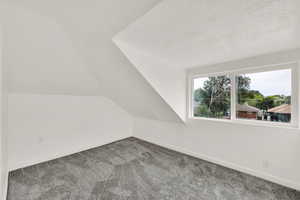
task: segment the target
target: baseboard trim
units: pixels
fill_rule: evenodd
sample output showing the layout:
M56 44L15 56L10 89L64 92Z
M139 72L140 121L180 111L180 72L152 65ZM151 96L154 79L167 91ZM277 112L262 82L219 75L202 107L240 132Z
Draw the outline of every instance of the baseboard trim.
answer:
M7 171L5 179L4 188L3 196L3 200L6 200L7 199L8 191L8 171Z
M8 171L6 170L5 176L1 177L4 179L3 185L1 185L0 192L0 198L1 200L5 200L7 199L8 189Z
M55 159L63 157L84 151L90 149L106 145L126 139L131 138L135 138L167 148L171 150L179 152L190 156L210 162L215 164L236 170L256 177L264 179L268 181L276 183L280 185L294 189L300 191L300 184L289 180L274 176L273 175L255 170L229 162L216 158L193 152L186 149L182 148L169 144L159 142L137 136L124 136L126 137L119 138L114 140L106 141L101 144L97 146L92 146L85 148L79 149L78 151L65 153L55 156L52 158L45 159L33 162L25 166L15 166L10 168L9 171L11 171L22 168L41 163L49 161ZM8 172L7 174L5 185L5 186L8 190ZM4 194L5 200L6 198L7 192L5 192Z
M15 164L10 164L9 162L9 166L8 170L9 172L20 169L28 167L34 165L46 162L60 158L74 154L91 149L99 147L113 143L132 137L133 136L129 135L127 136L126 136L115 138L110 139L102 142L96 145L93 145L87 146L83 148L79 148L76 150L60 153L54 155L48 156L48 157L44 159L40 159L32 160L31 161L27 163Z
M193 152L183 148L177 147L176 146L164 143L164 144L159 142L137 136L134 136L135 138L164 147L168 149L176 151L193 157L213 163L221 166L233 169L237 171L269 181L280 185L294 189L300 191L300 183L294 182L283 178L277 177L267 173L261 172L242 166L216 158Z

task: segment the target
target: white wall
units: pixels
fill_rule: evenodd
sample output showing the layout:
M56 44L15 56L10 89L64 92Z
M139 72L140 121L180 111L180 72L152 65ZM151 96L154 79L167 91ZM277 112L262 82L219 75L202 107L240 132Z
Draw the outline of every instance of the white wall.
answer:
M3 42L2 37L1 26L0 29L0 199L6 199L7 185L8 174L7 163L7 87L6 82L7 84L6 75L6 68L4 68L2 60L2 55L3 51L2 46Z
M133 0L129 3L121 0L107 1L78 1L71 7L68 1L37 1L33 0L12 2L7 0L1 10L0 15L4 22L4 30L6 38L5 63L9 68L10 92L28 94L10 94L9 99L9 136L8 140L9 148L9 169L15 169L110 142L131 135L131 117L124 111L109 100L103 97L75 96L76 95L102 95L112 99L133 115L163 120L178 121L176 116L157 94L112 43L111 38L119 31L139 16L144 14L157 0ZM134 126L134 135L162 145L169 146L236 168L262 176L269 179L299 188L300 177L299 172L299 131L295 129L272 128L207 121L189 122L185 125L147 120L137 119ZM235 66L248 66L279 61L291 59L291 55L280 54L256 61L246 59L238 64L234 62L216 66L202 68L202 72L206 71L225 69ZM157 79L157 84L169 86L171 82L160 83ZM167 87L163 91L177 92L171 88ZM28 93L38 93L46 95L32 95ZM294 57L299 59L297 51ZM68 96L64 94L70 94L74 96Z
M5 65L9 67L9 92L18 93L50 94L104 96L115 102L131 114L137 116L160 120L176 121L180 120L168 105L155 91L114 44L111 37L149 9L160 0L134 0L86 1L76 1L70 6L70 0L57 0L40 2L35 0L12 0L0 0L0 19L3 23L3 31L5 39Z
M297 129L279 128L263 127L250 125L236 124L225 122L220 122L201 120L194 122L189 122L185 125L177 123L165 122L151 120L139 118L135 120L133 131L133 135L138 138L182 152L206 160L225 166L247 173L290 187L300 190L300 161L299 157L300 153L300 131Z
M34 164L95 147L131 136L132 122L132 117L118 106L111 101L104 97L86 96L47 95L13 94L9 94L9 127L8 147L9 169L11 170Z
M198 157L258 176L281 184L295 188L300 190L300 161L299 157L300 153L300 129L294 128L284 128L242 124L209 120L187 120L186 124L170 123L140 119L136 119L134 124L133 133L136 137L194 155ZM276 64L300 60L300 49L249 58L241 60L218 64L211 66L198 67L187 71L187 76L196 73L208 73L267 65Z
M9 168L11 170L82 150L126 137L131 136L131 126L130 121L131 115L147 117L153 119L175 121L179 121L178 117L145 80L113 43L111 39L116 33L153 6L158 0L131 0L126 2L122 0L77 2L70 6L69 0L58 0L44 2L15 0L2 0L0 4L0 17L5 39L4 48L4 64L9 69L7 74L9 95L9 136L8 140ZM109 99L118 104L116 107ZM130 115L122 110L126 110Z
M4 166L3 161L4 163L3 154L3 123L2 108L3 110L2 104L3 100L2 99L2 95L3 91L2 86L2 41L1 28L0 31L0 114L1 112L0 117L0 196L2 199L3 195L3 189L4 189L3 185L4 181L3 172Z
M169 63L167 60L162 60L158 58L148 54L147 52L143 52L135 48L131 45L119 40L118 41L118 34L114 39L115 43L120 49L128 58L137 69L165 101L176 113L181 120L185 122L186 116L186 111L185 80L186 82L185 74L185 70L175 67L174 64Z

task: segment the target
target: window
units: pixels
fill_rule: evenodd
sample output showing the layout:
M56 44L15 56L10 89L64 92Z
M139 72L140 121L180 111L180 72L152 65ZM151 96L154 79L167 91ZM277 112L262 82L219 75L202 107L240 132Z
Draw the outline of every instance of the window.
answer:
M230 119L230 115L231 81L228 76L211 76L213 77L198 78L194 79L193 87L194 94L193 109L194 117L204 117L213 118Z
M285 70L280 70L264 72L243 74L239 74L236 78L237 78L237 95L236 114L237 118L244 119L258 120L271 121L283 122L288 123L291 121L291 77L291 69L283 69Z
M278 66L263 68L256 68L253 70L235 71L211 76L196 76L191 79L192 88L191 101L191 117L196 118L209 118L230 120L239 121L270 123L270 122L290 125L294 125L298 118L298 103L297 105L298 97L298 82L295 82L295 64L284 66Z

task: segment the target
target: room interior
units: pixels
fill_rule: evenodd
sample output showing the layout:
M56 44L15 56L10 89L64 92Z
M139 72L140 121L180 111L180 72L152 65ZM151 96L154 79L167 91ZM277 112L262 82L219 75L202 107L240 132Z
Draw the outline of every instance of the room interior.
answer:
M72 0L0 0L0 59L1 79L0 182L0 199L6 200L115 199L178 199L233 200L237 199L254 200L300 200L300 155L299 103L300 17L298 0L252 0L246 1L230 0L226 1L196 0L90 0L86 1ZM214 97L212 88L221 93ZM274 75L263 76L267 71Z

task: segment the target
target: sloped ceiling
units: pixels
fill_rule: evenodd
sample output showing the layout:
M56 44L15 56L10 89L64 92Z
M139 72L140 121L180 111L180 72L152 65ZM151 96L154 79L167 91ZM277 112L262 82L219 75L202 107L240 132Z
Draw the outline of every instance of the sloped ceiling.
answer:
M77 0L53 0L49 1L31 0L1 0L0 5L0 20L4 31L4 65L8 67L9 92L18 93L49 94L84 95L93 95L106 96L135 116L168 121L179 121L178 117L168 105L145 80L116 46L112 43L112 37L150 9L160 1L156 0L91 0L87 1Z
M9 67L9 88L10 92L26 93L85 95L99 95L108 97L133 115L154 119L172 121L186 120L186 70L191 67L206 65L300 47L299 8L299 0L229 0L225 1L211 0L95 0L84 1L80 0L1 0L0 16L4 29L4 64Z
M140 18L127 27L114 37L114 41L128 58L134 63L136 67L183 120L185 120L186 99L181 97L186 97L185 90L186 86L185 75L185 70L193 67L208 66L213 64L291 49L300 48L300 14L299 10L300 4L300 0L249 0L245 1L237 0L228 0L224 1L214 0L164 0ZM174 85L176 90L171 87Z
M228 0L224 1L214 0L164 0L145 15L133 23L117 35L118 40L121 40L129 44L142 51L167 61L178 67L188 68L192 66L213 64L267 53L299 47L300 43L298 36L300 33L300 25L299 0L250 0L246 1L236 0Z

